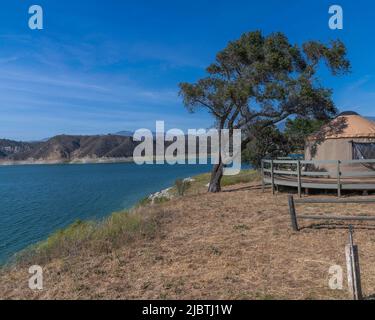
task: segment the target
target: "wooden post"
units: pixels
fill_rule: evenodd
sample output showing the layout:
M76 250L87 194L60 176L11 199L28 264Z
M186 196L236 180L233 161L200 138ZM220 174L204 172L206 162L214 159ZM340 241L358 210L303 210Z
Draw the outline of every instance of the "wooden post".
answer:
M271 162L271 175L272 191L273 195L275 195L275 186L274 171L274 163L272 159Z
M295 207L294 199L292 195L289 195L288 197L289 209L291 220L291 224L293 231L294 231L298 232L299 230L298 224Z
M262 191L264 194L265 190L265 179L264 164L264 160L262 160L261 163L261 168L262 184Z
M353 244L353 240L352 227L350 229L349 244L345 248L347 268L348 280L348 284L349 290L353 300L361 300L363 299L361 283L360 266L359 261L358 246Z
M298 187L298 195L300 199L302 196L302 189L301 172L301 163L298 159L297 166L297 171Z
M340 164L341 164L340 160L338 160L337 165L337 190L338 196L340 199L341 195L341 173Z

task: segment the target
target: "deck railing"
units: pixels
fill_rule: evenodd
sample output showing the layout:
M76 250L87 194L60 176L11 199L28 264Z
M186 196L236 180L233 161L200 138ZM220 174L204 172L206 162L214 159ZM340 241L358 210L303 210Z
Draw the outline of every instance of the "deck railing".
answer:
M301 198L302 189L330 189L337 190L338 197L341 197L342 190L375 190L375 171L353 171L347 171L343 169L343 165L365 165L363 166L375 165L375 159L368 160L287 160L262 160L261 166L263 187L270 184L274 195L276 186L283 186L296 187L298 190L298 194ZM330 171L318 171L319 165L330 165L333 169ZM366 183L365 178L374 178L373 180ZM357 179L357 181L345 181L347 178L353 180ZM304 181L304 178L311 178L308 181Z

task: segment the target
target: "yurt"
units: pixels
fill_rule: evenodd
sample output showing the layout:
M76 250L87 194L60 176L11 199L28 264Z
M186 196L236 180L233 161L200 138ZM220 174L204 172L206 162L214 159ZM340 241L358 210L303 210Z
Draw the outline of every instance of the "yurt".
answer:
M345 162L341 165L342 171L356 172L373 171L375 176L375 164L370 165L354 163L345 163L348 160L362 160L375 159L375 122L369 120L354 112L349 112L343 113L326 125L322 127L319 131L308 138L306 142L305 155L305 160L340 160ZM331 177L337 177L337 166L334 164L319 163L314 165L317 170L329 172Z

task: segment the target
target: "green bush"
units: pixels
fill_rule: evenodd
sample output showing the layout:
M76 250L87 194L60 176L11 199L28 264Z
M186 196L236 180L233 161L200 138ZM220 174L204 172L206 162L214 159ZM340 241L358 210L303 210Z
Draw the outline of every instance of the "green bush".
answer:
M154 200L154 204L160 204L165 203L171 200L169 199L171 198L169 198L165 196L160 196L162 197L156 197Z
M152 200L148 197L146 197L144 198L139 201L138 202L135 206L135 208L138 208L150 205L152 202Z
M177 192L179 196L183 196L190 187L191 186L191 182L186 180L179 179L177 180L176 180L175 184L177 191Z

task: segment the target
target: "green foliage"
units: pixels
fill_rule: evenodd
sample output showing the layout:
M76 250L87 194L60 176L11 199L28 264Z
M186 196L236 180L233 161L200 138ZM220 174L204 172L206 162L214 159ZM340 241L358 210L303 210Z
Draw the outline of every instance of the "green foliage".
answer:
M276 120L286 119L289 115L296 114L307 116L312 115L318 118L324 118L337 113L331 98L331 91L322 87L316 74L321 60L325 61L333 75L349 72L350 64L346 57L346 50L344 44L339 41L332 41L329 46L313 40L300 46L291 44L285 35L281 33L275 33L264 37L260 31L244 33L238 40L229 43L227 47L217 54L216 61L207 68L207 77L200 80L196 84L180 83L181 94L188 109L192 111L202 107L208 109L217 119L223 127L233 128L240 124L252 124L256 121L272 120L271 124Z
M288 140L291 147L291 152L300 152L304 150L305 144L307 137L316 132L326 123L326 121L306 118L297 117L293 120L289 118L286 123L286 128L284 134L286 139Z
M175 185L177 190L178 195L183 197L186 192L191 186L191 182L186 180L180 179L179 179L175 181Z
M327 121L298 117L294 119L288 119L286 122L286 127L284 132L282 132L275 126L266 127L261 130L255 130L252 139L243 152L243 159L250 162L254 168L260 168L261 160L265 158L270 158L285 157L292 153L303 153L307 137L320 129Z
M291 44L286 36L281 33L275 33L265 36L259 31L244 33L238 40L229 43L226 48L219 52L216 57L216 61L207 68L207 76L193 84L187 83L180 83L180 93L187 108L191 113L202 107L214 116L218 129L243 129L246 133L243 142L243 148L255 138L256 133L276 124L292 115L320 119L327 119L336 114L337 110L332 100L332 91L323 87L317 74L321 61L324 61L333 75L349 73L350 64L346 57L346 49L343 43L339 41L334 41L327 45L314 41L307 42L302 45ZM212 182L219 183L222 175L222 166L214 167ZM216 190L221 188L217 186L209 189Z
M154 204L160 204L165 203L170 201L170 198L163 196L159 197L158 197L154 199Z
M146 197L144 198L139 201L138 202L135 206L137 208L143 207L151 204L152 202L152 200L148 197Z
M261 165L261 160L268 157L271 158L286 156L290 153L290 145L288 141L284 135L274 126L270 126L254 132L252 140L248 144L243 152L243 159L249 162L255 169L259 169Z

